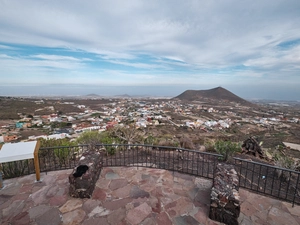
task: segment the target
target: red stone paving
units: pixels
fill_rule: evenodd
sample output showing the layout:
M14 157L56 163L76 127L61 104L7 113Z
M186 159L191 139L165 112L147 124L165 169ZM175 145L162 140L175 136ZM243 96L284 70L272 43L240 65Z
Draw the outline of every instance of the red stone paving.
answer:
M0 224L15 224L50 225L73 224L94 225L98 224L105 225L128 225L132 224L155 225L180 225L189 224L218 225L221 224L208 218L210 198L211 181L201 178L178 173L150 168L138 168L134 167L120 168L113 167L103 169L96 184L95 190L91 199L79 199L73 198L68 195L69 184L68 177L72 170L57 171L41 174L42 182L35 182L35 175L24 176L24 177L5 180L4 187L0 191ZM248 225L252 224L281 225L285 224L294 225L300 225L300 206L293 207L288 203L252 193L240 188L241 210L239 220L240 224Z

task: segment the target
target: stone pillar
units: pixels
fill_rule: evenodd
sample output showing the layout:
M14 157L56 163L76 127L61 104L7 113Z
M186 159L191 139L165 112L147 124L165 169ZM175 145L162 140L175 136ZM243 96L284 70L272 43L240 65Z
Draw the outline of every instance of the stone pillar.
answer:
M211 195L211 202L209 216L210 219L230 225L238 225L238 219L240 212L240 199L238 191L239 187L238 185L239 183L237 172L235 170L233 165L229 165L221 163L219 163L216 167Z
M70 196L78 198L91 198L96 183L99 177L102 168L102 164L101 160L100 153L93 151L88 151L84 153L83 154L78 163L78 165L69 176L69 180L70 184L69 192Z

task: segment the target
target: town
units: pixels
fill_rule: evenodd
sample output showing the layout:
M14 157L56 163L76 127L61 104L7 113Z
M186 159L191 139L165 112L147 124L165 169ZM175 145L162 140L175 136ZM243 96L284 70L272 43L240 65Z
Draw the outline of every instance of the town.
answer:
M223 139L239 142L250 136L257 136L259 140L263 142L263 147L274 148L283 142L287 142L299 144L299 113L297 104L288 105L284 104L260 102L249 106L231 102L210 100L205 102L193 101L185 101L175 98L171 99L132 98L128 97L120 98L105 98L94 96L87 96L83 98L44 98L40 99L32 98L1 97L0 106L1 110L0 121L0 142L14 142L30 140L35 140L39 138L52 139L68 138L74 140L84 131L91 130L102 132L116 126L121 127L131 126L136 129L144 131L144 139L151 135L158 140L152 144L161 145L179 143L183 136L191 141L193 148L199 149L207 140L216 139Z
M74 168L69 177L69 184L63 183L63 187L70 187L68 192L72 199L88 199L102 196L102 202L114 202L105 192L111 193L112 185L107 185L108 190L98 187L98 180L108 179L111 173L117 177L116 182L120 182L120 188L124 193L123 184L127 185L127 180L109 171L117 171L110 168L120 168L121 173L136 178L139 171L146 171L138 167L148 167L155 175L155 169L171 170L169 177L161 179L169 183L172 172L185 177L187 173L213 178L211 193L207 203L211 202L208 217L213 220L222 221L226 216L219 216L217 209L224 206L218 206L219 190L228 195L237 197L230 201L240 204L238 186L242 187L288 201L299 204L298 186L300 165L299 144L299 106L297 102L244 102L237 98L226 97L222 98L215 97L186 100L180 95L174 98L135 98L129 97L105 98L92 95L73 98L31 98L1 97L1 142L14 142L49 143L53 145L39 147L39 168L45 172L59 169ZM17 169L28 167L28 174L30 163L18 164L14 162L3 164L4 177L11 178L18 174L24 175L24 169ZM223 214L234 215L229 217L231 222L226 224L238 224L239 214L248 211L242 203L229 211L223 209ZM151 194L138 188L137 195L139 199L148 199ZM83 144L84 137L97 137L97 141L88 138ZM123 216L131 221L130 212ZM132 186L128 195L133 196ZM99 214L101 218L105 218L106 214ZM150 181L157 188L157 182ZM181 185L189 182L185 181L180 181ZM134 182L145 184L143 180ZM12 169L11 163L18 166ZM222 91L222 96L226 96L226 92ZM4 143L4 147L13 146ZM173 190L173 183L168 190ZM15 186L6 183L10 188ZM204 193L209 196L210 190ZM198 201L203 200L202 194ZM156 172L161 177L162 172ZM212 185L207 182L207 188ZM148 208L149 214L153 209ZM139 177L147 176L143 173ZM190 193L189 189L183 193ZM106 142L113 139L115 142ZM134 168L129 172L128 168ZM60 224L60 218L56 224Z

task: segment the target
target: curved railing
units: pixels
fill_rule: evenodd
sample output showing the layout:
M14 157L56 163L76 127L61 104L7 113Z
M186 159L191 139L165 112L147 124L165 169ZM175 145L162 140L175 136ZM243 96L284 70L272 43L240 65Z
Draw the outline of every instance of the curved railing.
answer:
M39 154L40 168L41 172L68 169L72 169L78 165L78 161L84 152L88 150L95 150L100 152L101 160L104 167L113 166L131 166L164 169L203 177L213 179L215 165L223 159L221 155L180 148L163 146L142 145L136 144L132 145L120 144L104 144L93 146L84 145L74 146L60 146L40 149ZM244 159L234 158L232 163L239 175L239 186L248 189L257 193L270 196L300 205L300 172L277 167ZM15 162L3 163L2 168L5 179L35 173L33 160L24 160Z
M173 147L145 145L120 145L97 145L96 148L101 154L103 166L129 166L146 167L170 170L212 179L214 171L215 165L218 161L221 155L193 150Z

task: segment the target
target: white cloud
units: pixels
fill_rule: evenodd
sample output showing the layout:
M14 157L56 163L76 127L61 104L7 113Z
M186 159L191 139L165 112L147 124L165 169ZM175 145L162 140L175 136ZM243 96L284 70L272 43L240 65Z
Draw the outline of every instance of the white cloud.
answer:
M40 54L38 55L34 55L30 57L35 58L42 59L46 60L57 61L63 60L64 61L76 61L76 62L80 61L80 59L73 57L66 56L56 55L52 55Z
M167 69L167 66L157 64L141 63L137 62L135 63L131 62L127 62L118 60L105 60L108 62L115 64L127 66L136 68L145 69Z
M14 58L6 54L0 54L0 60L3 59L14 59Z
M0 43L0 49L7 50L17 50L17 48L5 45L1 45Z
M200 79L208 74L216 78L218 82L228 83L238 76L242 79L251 78L269 79L272 73L300 83L299 79L295 74L299 73L300 49L299 45L291 49L278 49L278 44L288 41L300 39L300 0L266 0L255 2L250 0L242 1L237 0L219 1L214 0L208 1L193 0L185 1L176 0L158 1L121 0L101 1L92 0L87 2L69 0L61 1L55 0L46 2L44 1L28 0L25 5L16 0L0 0L0 65L6 73L13 71L17 74L18 67L35 74L42 73L48 77L50 68L54 69L69 70L83 76L88 73L97 74L98 69L90 68L87 62L98 59L87 56L78 57L72 56L72 52L89 53L99 55L99 60L118 66L130 67L132 72L136 68L135 74L140 74L142 69L148 82L158 74L164 79L167 75L163 71L172 71L179 76L168 80L177 84L181 78L186 82L195 82L195 78L186 78L194 76ZM48 47L47 51L38 50L27 57L11 55L9 51L18 51L16 45ZM59 53L47 52L51 47L66 49L71 53L67 56ZM98 74L100 80L106 77L100 65L102 73ZM246 70L234 68L245 65ZM162 71L161 73L152 73L153 69ZM220 74L230 75L231 72L232 76L221 76ZM183 78L184 70L187 75ZM146 60L145 56L152 58ZM80 71L86 69L86 73ZM123 72L128 75L129 71ZM178 68L183 71L178 72Z

